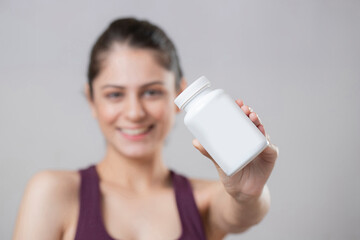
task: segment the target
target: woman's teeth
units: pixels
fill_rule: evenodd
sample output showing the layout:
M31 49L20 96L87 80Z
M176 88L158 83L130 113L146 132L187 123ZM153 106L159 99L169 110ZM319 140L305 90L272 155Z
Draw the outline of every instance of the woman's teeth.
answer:
M122 128L121 131L126 134L129 135L134 136L142 134L148 131L151 127L151 126L149 127L140 128L134 129L130 129Z

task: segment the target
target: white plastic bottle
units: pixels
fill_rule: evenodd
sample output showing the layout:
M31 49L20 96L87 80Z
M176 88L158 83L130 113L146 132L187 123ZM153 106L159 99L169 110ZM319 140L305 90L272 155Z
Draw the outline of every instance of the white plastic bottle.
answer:
M210 82L204 77L200 77L183 91L175 100L175 104L181 109L186 111L184 122L187 127L227 175L229 176L240 170L266 148L268 143L265 137L234 101L221 89L210 90Z

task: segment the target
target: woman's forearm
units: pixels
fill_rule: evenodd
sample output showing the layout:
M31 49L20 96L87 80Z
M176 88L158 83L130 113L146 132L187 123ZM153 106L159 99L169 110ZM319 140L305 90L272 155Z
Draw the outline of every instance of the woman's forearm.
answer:
M262 192L260 196L256 197L252 196L246 196L239 194L235 197L228 194L223 194L222 197L218 198L218 201L221 201L221 205L223 206L218 209L222 209L221 213L224 224L225 231L232 233L237 233L242 232L246 230L250 227L260 222L264 217L268 211L270 206L270 195L268 187L265 185ZM219 202L217 205L220 206Z

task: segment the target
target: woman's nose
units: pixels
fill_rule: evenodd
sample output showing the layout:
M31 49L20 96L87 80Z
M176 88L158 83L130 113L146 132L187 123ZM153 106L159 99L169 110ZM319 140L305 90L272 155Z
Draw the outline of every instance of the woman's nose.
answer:
M143 119L146 115L143 105L140 99L136 96L129 96L126 102L125 113L126 118L127 118L132 121L139 121Z

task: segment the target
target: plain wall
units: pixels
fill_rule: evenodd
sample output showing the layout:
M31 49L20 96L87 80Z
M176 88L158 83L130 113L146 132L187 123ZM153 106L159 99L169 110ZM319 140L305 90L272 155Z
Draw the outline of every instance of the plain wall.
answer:
M272 194L272 205L269 213L261 223L240 235L230 235L225 239L293 239L360 239L360 140L360 1L343 0L333 1L308 0L238 1L150 1L146 0L128 1L24 1L0 0L0 154L0 239L11 239L18 208L26 184L30 177L40 170L49 169L68 169L75 170L97 162L103 157L105 144L96 122L91 115L83 94L90 48L98 36L113 19L126 16L133 16L147 19L163 27L172 38L178 49L185 75L190 82L202 75L207 76L216 88L223 88L235 98L241 98L259 114L272 140L280 149L280 155L268 184ZM217 173L212 163L193 148L191 143L192 137L183 124L184 113L180 113L164 152L167 165L190 177L217 179Z

